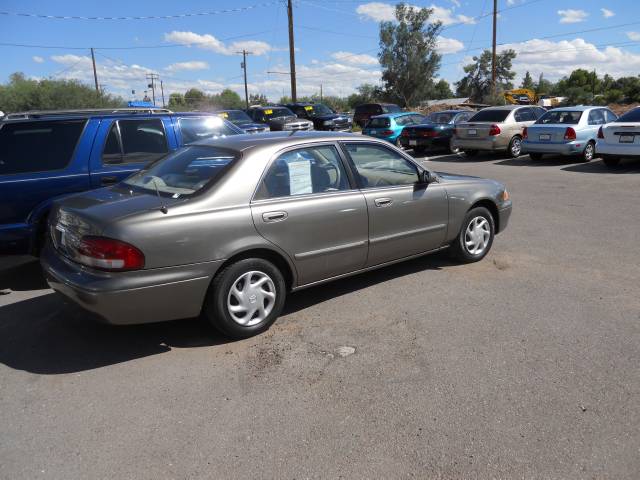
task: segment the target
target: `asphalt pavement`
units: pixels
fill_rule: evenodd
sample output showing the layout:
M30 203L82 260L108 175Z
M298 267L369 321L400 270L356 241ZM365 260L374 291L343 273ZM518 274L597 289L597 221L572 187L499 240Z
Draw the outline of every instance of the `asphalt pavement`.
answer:
M497 237L490 254L480 263L458 266L441 253L290 295L285 313L265 335L229 344L199 319L132 327L110 327L89 322L83 313L48 290L36 262L23 258L1 258L0 285L0 479L310 478L635 479L640 477L640 165L626 162L616 171L608 171L598 159L585 165L574 159L552 158L534 162L527 158L448 156L435 156L424 163L435 170L495 178L507 184L515 207L508 229Z

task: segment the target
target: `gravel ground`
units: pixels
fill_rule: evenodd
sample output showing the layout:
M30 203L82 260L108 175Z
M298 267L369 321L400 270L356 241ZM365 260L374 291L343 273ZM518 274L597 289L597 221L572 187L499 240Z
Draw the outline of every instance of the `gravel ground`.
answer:
M22 258L1 258L0 290L0 479L168 478L586 478L636 479L640 477L640 222L640 164L627 163L611 173L598 160L586 165L562 158L533 162L528 158L440 156L424 162L436 170L497 178L508 185L515 205L510 227L496 239L491 253L481 263L460 266L441 253L291 295L285 313L266 335L228 344L199 319L132 327L111 327L94 324L46 288L36 263Z

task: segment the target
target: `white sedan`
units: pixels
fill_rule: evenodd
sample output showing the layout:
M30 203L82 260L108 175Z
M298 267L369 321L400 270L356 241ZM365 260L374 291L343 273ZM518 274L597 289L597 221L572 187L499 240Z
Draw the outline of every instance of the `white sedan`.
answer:
M607 124L600 127L597 137L596 151L597 155L601 156L604 162L608 166L613 167L617 166L623 157L628 157L640 159L640 107L636 107L618 118L616 121Z

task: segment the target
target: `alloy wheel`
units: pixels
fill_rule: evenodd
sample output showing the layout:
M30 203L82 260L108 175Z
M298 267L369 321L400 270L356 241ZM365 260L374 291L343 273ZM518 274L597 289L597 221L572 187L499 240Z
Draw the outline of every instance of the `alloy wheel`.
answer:
M276 290L274 282L266 273L258 271L250 271L243 274L235 280L231 287L227 297L227 309L229 314L234 321L240 325L245 326L252 326L263 322L270 314L275 304L276 296Z
M521 151L521 140L517 137L512 140L511 145L511 153L513 157L517 157L520 155Z
M464 241L465 247L470 254L475 255L481 255L486 249L489 243L491 235L491 228L487 219L481 216L477 216L470 221L466 229Z
M584 154L584 160L586 161L590 161L593 159L594 155L594 146L592 143L588 143L585 147Z

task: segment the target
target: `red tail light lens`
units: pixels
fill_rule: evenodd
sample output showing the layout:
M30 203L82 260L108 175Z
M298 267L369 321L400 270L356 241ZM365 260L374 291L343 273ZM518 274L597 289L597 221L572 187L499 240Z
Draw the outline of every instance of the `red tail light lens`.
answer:
M489 132L489 136L495 136L500 134L501 132L501 130L499 126L494 124L492 125L491 126Z
M576 134L575 130L571 127L568 127L565 132L564 139L567 140L575 140L576 138Z
M603 139L605 138L603 133L603 129L604 128L600 127L597 134L597 138L599 139Z
M81 240L76 250L77 251L76 260L81 263L90 267L98 269L114 271L133 270L144 268L145 259L144 254L137 248L125 242L104 237L90 236L85 236Z
M435 137L437 136L437 132L435 131L430 131L426 130L428 131L423 131L422 134L423 137Z
M523 134L523 139L528 139L528 128L526 127L524 127Z

